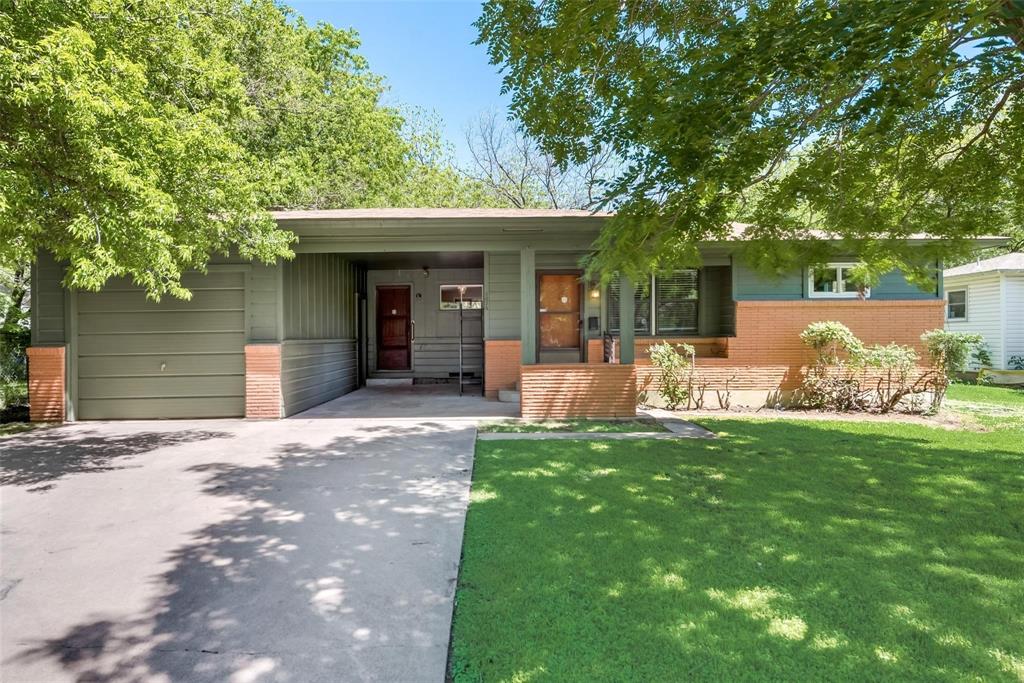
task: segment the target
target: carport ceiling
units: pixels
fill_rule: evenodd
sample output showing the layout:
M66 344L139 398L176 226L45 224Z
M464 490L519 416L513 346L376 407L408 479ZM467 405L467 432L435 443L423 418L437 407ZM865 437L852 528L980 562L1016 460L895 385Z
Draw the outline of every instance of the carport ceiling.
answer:
M436 268L483 268L483 252L445 252L414 252L360 253L347 254L346 257L370 270L422 269L423 267Z

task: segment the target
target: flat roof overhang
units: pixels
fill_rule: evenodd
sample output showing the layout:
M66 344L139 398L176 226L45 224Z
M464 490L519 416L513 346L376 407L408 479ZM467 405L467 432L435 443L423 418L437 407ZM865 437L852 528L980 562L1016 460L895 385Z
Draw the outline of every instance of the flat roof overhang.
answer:
M548 251L589 251L603 226L613 214L571 210L543 209L340 209L272 211L271 215L280 226L294 232L300 239L293 249L299 253L331 252L363 253L515 251L527 246ZM735 223L733 227L734 239L701 243L701 248L710 253L728 254L744 243L743 234L748 225ZM1008 238L996 236L978 236L973 242L979 247L999 246L1008 243ZM935 240L927 235L916 234L905 237L908 243L924 245ZM820 233L812 237L828 240L828 234Z

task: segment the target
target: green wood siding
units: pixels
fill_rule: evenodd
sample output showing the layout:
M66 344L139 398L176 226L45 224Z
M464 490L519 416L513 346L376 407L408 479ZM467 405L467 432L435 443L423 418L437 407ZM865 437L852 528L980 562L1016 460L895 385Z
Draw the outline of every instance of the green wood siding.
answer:
M520 339L520 290L519 251L515 252L490 252L485 255L485 264L486 278L484 295L485 299L485 326L484 335L487 340Z
M356 296L359 271L350 261L337 254L301 254L281 265L281 315L283 328L282 355L282 396L285 415L291 415L354 390L358 383L356 332Z
M418 269L367 270L367 306L368 366L371 372L376 372L376 286L393 284L409 285L411 289L411 309L415 327L415 338L412 344L412 371L403 374L418 378L448 378L459 370L459 315L457 311L440 311L440 286L444 284L483 284L485 300L487 296L487 285L484 281L484 268L431 268L427 277ZM478 311L465 311L464 315L465 353L464 360L466 372L482 373L482 314Z
M700 307L698 325L698 331L700 336L717 336L734 334L735 309L732 299L732 278L729 266L707 266L700 269Z
M246 338L246 266L234 266L222 271L213 265L209 274L186 273L182 283L194 293L189 302L168 297L159 303L150 301L141 289L125 279L110 280L101 292L76 292L77 326L77 419L232 417L244 414L244 345Z
M41 252L32 268L31 317L31 343L34 345L63 344L68 339L65 328L66 315L65 306L65 292L61 285L65 269L58 263L47 252Z
M356 268L352 263L337 254L299 254L293 260L284 262L282 277L283 289L284 339L351 339L355 337L355 314Z
M287 340L282 343L282 391L285 416L291 415L342 395L357 388L356 340Z

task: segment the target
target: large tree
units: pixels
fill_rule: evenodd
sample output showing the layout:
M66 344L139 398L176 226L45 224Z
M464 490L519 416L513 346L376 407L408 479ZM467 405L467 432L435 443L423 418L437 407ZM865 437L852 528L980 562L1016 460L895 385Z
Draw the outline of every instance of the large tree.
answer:
M515 116L555 159L581 161L598 148L610 147L625 163L605 199L622 205L600 238L596 267L632 273L695 263L697 242L728 237L734 221L749 222L747 256L766 270L782 270L799 261L856 249L864 260L863 277L869 281L881 271L900 266L924 278L921 259L964 253L974 236L1012 231L1024 224L1024 0L904 0L900 2L766 0L488 0L476 25L494 63L501 65ZM907 248L906 238L923 232L942 239L925 250ZM832 248L825 235L840 243Z
M588 209L597 206L604 193L604 187L614 175L615 161L610 150L596 150L579 163L559 163L552 154L546 152L517 125L506 120L492 110L481 114L466 129L466 139L472 162L463 171L465 175L481 184L497 203L518 208Z
M129 276L156 298L166 293L189 296L179 283L183 271L204 268L212 253L234 250L246 257L268 261L288 254L293 235L278 229L265 209L273 207L338 207L462 203L481 190L444 165L435 132L406 136L410 122L397 109L380 104L385 85L359 54L356 32L321 24L313 26L271 0L0 0L0 266L19 271L43 248L68 264L66 284L95 290L111 276Z

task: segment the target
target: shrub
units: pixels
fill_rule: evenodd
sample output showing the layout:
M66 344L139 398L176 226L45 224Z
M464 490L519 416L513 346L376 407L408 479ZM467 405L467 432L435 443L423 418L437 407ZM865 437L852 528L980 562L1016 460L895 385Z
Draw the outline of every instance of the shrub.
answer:
M836 321L821 321L810 324L800 335L802 342L817 351L818 357L817 363L835 364L841 360L840 354L853 355L857 354L864 346L846 325Z
M649 347L650 358L653 365L661 371L659 392L664 399L668 409L672 410L684 403L688 403L692 392L695 351L692 345L684 344L678 344L674 345L666 342ZM681 349L683 353L676 350Z
M804 405L830 411L876 410L880 412L889 412L898 408L910 398L913 409L913 397L924 390L923 381L915 378L919 357L913 348L893 343L866 347L844 324L834 321L811 323L801 334L801 340L817 351L817 357L802 385L802 397ZM873 386L864 386L867 371L877 378Z
M934 329L921 334L921 340L925 345L932 363L935 369L933 387L933 408L938 409L941 405L953 374L964 371L970 352L984 342L983 338L980 334L951 332L941 329Z
M1024 370L1024 356L1020 355L1012 355L1008 360L1008 368L1011 370Z
M923 388L918 382L912 381L919 359L917 351L910 347L892 343L886 345L877 345L865 348L860 352L855 360L858 367L875 371L878 377L870 399L874 408L883 413L893 411L907 398L921 392Z

